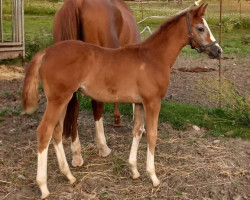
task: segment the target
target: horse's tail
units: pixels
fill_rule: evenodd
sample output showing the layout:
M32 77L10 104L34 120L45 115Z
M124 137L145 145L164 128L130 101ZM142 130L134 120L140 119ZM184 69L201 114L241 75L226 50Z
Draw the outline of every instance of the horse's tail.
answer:
M80 8L82 1L74 0L66 0L64 4L61 8L56 14L54 20L53 29L53 33L54 41L55 43L60 41L73 39L71 40L83 40L84 38L82 30L83 23L81 23L81 16L80 18L81 12L80 14L81 9ZM63 136L66 138L71 137L73 142L76 138L77 134L77 122L79 111L79 104L77 98L77 94L75 93L74 92L73 96L68 104L64 122L63 129Z
M60 41L67 40L82 40L81 26L80 11L78 7L79 7L79 2L76 0L67 0L58 12L55 14L53 26L53 35L54 41L55 43Z
M43 50L39 52L34 56L29 64L25 77L24 82L22 93L22 100L23 112L21 113L25 113L30 114L34 112L37 106L38 98L38 90L39 74L39 70L41 66L43 58L45 54L45 50Z
M77 121L79 113L79 103L77 97L77 93L75 92L72 97L68 104L66 113L63 128L63 136L66 138L71 137L73 142L75 140L77 136Z

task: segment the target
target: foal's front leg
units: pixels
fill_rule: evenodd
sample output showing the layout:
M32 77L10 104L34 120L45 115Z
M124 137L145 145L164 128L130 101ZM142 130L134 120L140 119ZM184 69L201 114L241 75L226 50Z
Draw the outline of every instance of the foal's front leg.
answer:
M155 170L154 159L154 155L157 137L158 119L161 105L161 101L160 99L158 100L159 99L152 101L145 103L144 102L144 106L146 113L146 126L147 124L146 136L148 145L147 152L147 171L153 183L153 186L156 187L160 184L160 182L156 175Z
M104 104L102 102L98 102L94 100L92 100L92 106L95 123L96 135L96 143L99 150L99 155L103 157L104 157L108 156L111 152L110 148L107 146L106 139L104 133L103 121L102 116L104 108Z
M140 177L140 175L137 169L137 154L139 143L141 139L142 135L145 130L144 129L144 109L142 104L135 104L134 109L134 119L133 136L133 140L129 158L129 162L132 173L133 179L136 179Z

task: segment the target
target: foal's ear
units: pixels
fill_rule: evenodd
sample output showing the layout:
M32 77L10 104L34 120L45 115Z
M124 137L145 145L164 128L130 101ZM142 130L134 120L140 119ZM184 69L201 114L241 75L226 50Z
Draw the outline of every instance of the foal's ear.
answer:
M195 16L198 17L203 17L205 14L208 4L204 5L204 2L202 5L198 7L195 11Z

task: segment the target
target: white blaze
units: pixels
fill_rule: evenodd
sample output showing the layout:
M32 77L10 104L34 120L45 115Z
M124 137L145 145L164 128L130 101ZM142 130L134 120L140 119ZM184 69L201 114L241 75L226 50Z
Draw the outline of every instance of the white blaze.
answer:
M206 20L203 18L203 22L207 29L208 29L210 36L210 38L213 42L216 41L216 40L211 31L208 25ZM221 49L221 52L223 52L222 48L220 47L218 43L214 44L217 46Z

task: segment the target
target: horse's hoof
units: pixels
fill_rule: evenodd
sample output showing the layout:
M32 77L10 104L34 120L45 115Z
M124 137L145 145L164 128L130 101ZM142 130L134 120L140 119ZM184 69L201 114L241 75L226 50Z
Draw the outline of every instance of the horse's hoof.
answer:
M140 180L140 174L138 172L137 174L135 174L131 177L135 180Z
M158 179L153 182L153 187L158 187L160 185L160 181Z
M82 156L74 156L72 160L72 166L74 167L78 167L82 166L84 162Z
M103 150L104 149L99 150L99 156L103 157L107 157L111 152L111 149L108 147L107 147Z
M69 182L72 186L76 181L76 178L74 177L72 177L69 181Z
M43 194L41 197L42 200L48 200L50 195L50 193L46 193L48 194Z
M122 126L122 122L120 118L115 118L114 121L113 126L120 127L118 126Z

